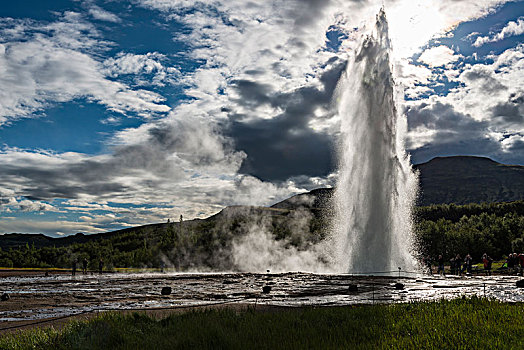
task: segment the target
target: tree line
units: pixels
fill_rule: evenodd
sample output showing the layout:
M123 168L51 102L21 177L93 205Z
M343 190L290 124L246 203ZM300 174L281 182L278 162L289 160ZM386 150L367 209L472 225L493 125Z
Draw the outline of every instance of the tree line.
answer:
M440 253L447 261L458 254L462 256L469 254L478 262L485 252L495 259L503 259L511 252L524 253L524 201L517 201L508 203L473 204L463 205L444 204L418 208L415 212L416 228L416 239L418 251L421 256L435 259Z

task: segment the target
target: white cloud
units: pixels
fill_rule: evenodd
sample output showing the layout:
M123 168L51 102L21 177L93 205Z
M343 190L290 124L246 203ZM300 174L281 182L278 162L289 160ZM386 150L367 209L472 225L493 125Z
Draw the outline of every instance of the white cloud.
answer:
M420 153L425 154L433 149L432 157L441 154L453 154L460 153L490 156L500 161L515 162L522 148L521 136L524 132L524 51L524 45L520 45L507 50L494 59L492 64L468 64L455 68L449 76L461 85L454 88L445 96L432 96L428 98L408 103L410 123L409 143L410 149L419 149Z
M49 211L57 211L57 209L53 206L47 203L39 201L24 200L20 200L17 204L19 208L18 209L25 212L31 212L38 211L36 212Z
M0 212L10 212L14 211L31 212L55 212L59 211L56 207L48 203L40 201L35 200L31 200L9 196L1 195L0 200ZM6 193L6 189L2 189L1 193L2 192Z
M519 47L507 50L492 64L478 64L466 67L457 79L462 83L464 87L456 89L445 98L456 107L458 111L470 114L477 120L491 120L492 113L488 113L497 105L507 103L511 100L520 97L524 92L524 81L522 78L524 75L524 46L520 45ZM524 131L524 124L518 126L506 126L516 128L511 131ZM504 127L504 125L493 123L494 128Z
M509 37L524 34L524 17L520 17L517 22L513 21L508 22L506 26L499 32L491 36L479 36L473 44L474 47L479 47L487 43L497 42Z
M435 75L432 70L420 65L415 65L405 61L400 61L396 67L396 81L401 83L404 88L404 92L408 97L413 99L418 97L431 91L426 85L435 79Z
M502 147L505 152L511 152L516 145L520 145L521 150L524 146L524 135L520 135L516 134L518 135L512 135L501 140Z
M427 49L422 53L418 59L419 61L424 63L431 67L436 67L443 66L456 61L462 57L461 55L456 55L454 51L448 47L443 45L432 47Z
M83 97L106 106L109 109L123 114L134 113L142 115L167 112L171 109L163 104L164 98L154 92L143 90L133 90L125 84L107 79L103 72L102 65L89 54L89 50L101 49L101 41L97 40L95 30L88 24L82 21L76 13L66 13L60 21L44 25L33 24L29 26L22 22L17 23L24 27L26 34L24 39L6 42L0 46L0 84L10 88L0 90L0 124L23 117L29 117L36 111L43 109L51 103L64 102ZM37 29L39 33L31 33ZM91 32L86 36L85 31Z
M121 52L114 57L109 58L103 62L105 69L104 71L107 75L115 78L122 75L133 75L136 85L155 85L162 86L166 83L175 84L175 79L180 77L180 71L174 67L165 67L161 62L166 60L166 56L156 52L151 52L144 54L134 54ZM152 74L152 78L148 77Z
M100 7L94 4L91 4L88 11L91 16L95 19L103 21L114 22L112 23L117 23L121 22L121 19L116 15L112 13L107 11Z

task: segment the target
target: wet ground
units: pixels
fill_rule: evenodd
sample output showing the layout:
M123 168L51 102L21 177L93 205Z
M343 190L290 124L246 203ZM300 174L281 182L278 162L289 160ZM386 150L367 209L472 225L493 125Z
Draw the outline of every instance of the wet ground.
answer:
M478 295L493 298L508 302L524 302L524 289L516 288L516 281L523 278L516 276L452 276L384 277L295 273L271 274L236 273L204 274L200 273L180 274L173 273L78 275L53 274L49 276L38 274L0 277L0 294L8 293L10 297L8 301L0 301L0 330L8 326L33 321L84 313L109 310L171 308L235 303L280 306L325 306L404 302ZM170 295L161 295L162 287L171 287ZM272 289L266 293L262 292L264 287ZM396 286L397 282L403 284L403 288Z

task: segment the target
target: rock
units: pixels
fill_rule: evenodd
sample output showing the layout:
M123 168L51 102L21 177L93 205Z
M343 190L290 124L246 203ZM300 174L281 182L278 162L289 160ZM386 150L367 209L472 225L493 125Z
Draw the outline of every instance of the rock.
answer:
M172 291L172 288L170 287L163 287L161 291L161 294L164 295L170 295Z
M348 287L348 291L351 292L357 292L358 290L358 285L354 284L350 284Z
M404 288L404 284L400 283L395 283L394 288L397 290L403 290Z
M271 292L272 287L267 285L265 287L264 285L262 289L263 293L267 294Z
M524 288L524 279L523 279L521 280L520 280L516 282L516 286L519 288Z
M1 297L0 298L2 301L6 301L10 299L10 297L8 293L3 293Z

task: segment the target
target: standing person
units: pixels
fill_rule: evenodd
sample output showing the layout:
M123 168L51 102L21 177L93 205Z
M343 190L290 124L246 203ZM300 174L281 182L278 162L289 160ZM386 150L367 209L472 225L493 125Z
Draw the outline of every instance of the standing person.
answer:
M424 259L424 261L426 266L428 270L430 275L432 275L432 262L430 257L429 256Z
M100 259L99 262L99 274L102 274L103 270L103 259Z
M519 255L516 253L510 253L510 254L508 258L508 269L510 274L512 274L518 271L519 263Z
M508 272L510 274L514 267L514 261L512 253L510 253L507 258L506 260L502 265L501 269L505 267L504 266L505 264Z
M484 253L482 259L484 267L484 269L487 275L491 276L491 271L492 261L493 261L491 257L486 254L488 253Z
M456 274L460 276L461 274L461 259L462 261L460 254L457 254L455 258L455 264Z
M82 262L82 268L83 274L87 274L87 270L88 262L87 258L84 258Z
M439 255L438 258L437 263L438 261L438 267L437 274L440 274L445 275L444 266L444 259L442 255Z
M461 271L467 271L468 274L471 274L472 270L472 257L469 255L471 254L467 254L464 260L463 270Z
M524 270L524 254L522 253L517 256L518 260L519 258L520 270L520 275L523 276Z
M77 259L75 259L77 258L73 259L72 264L72 276L75 276L76 275L77 263Z

